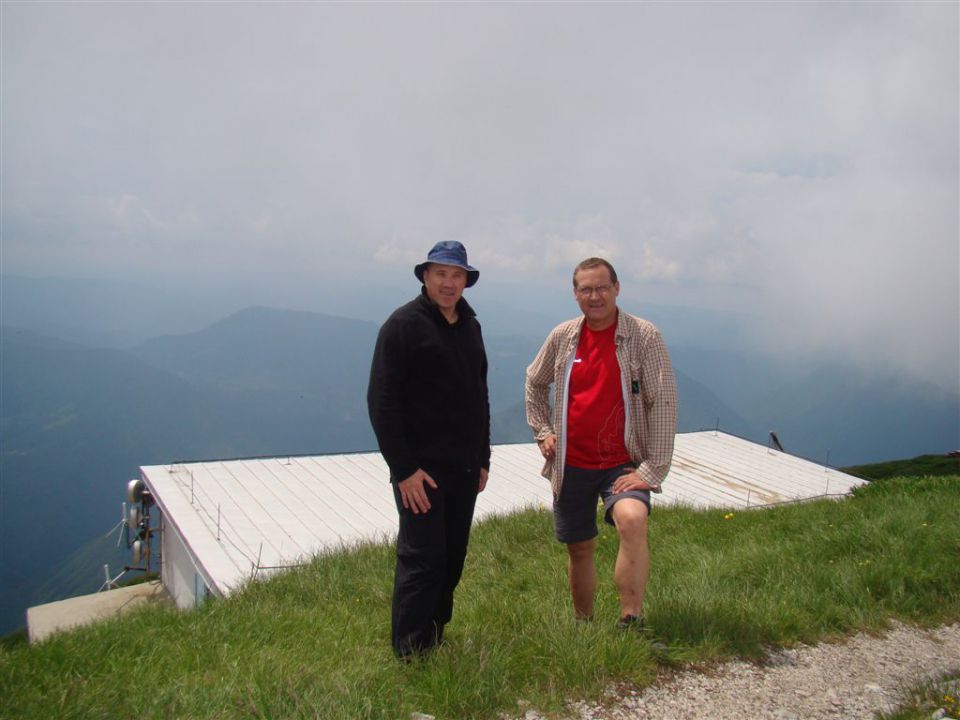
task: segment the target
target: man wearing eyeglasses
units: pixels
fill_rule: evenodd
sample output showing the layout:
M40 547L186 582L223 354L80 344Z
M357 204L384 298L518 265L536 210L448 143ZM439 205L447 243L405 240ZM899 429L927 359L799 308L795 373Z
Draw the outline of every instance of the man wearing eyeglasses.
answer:
M617 628L644 630L643 604L649 569L647 532L651 492L659 492L672 461L677 409L676 384L668 352L657 328L652 323L619 310L617 303L620 287L615 269L607 260L593 257L583 261L574 269L572 290L583 315L554 327L526 373L525 395L527 419L546 462L542 474L551 480L556 538L567 546L569 582L575 619L582 621L592 620L596 584L594 554L598 530L596 520L598 499L603 499L605 521L616 527L620 543L613 576L621 599ZM551 407L550 386L554 387Z

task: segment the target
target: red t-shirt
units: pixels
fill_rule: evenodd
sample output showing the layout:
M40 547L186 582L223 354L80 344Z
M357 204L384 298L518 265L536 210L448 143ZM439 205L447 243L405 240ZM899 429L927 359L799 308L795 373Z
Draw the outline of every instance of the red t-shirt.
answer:
M564 463L584 469L604 469L631 461L624 442L625 410L615 343L616 322L608 328L594 332L585 323L582 329L568 386L567 444Z

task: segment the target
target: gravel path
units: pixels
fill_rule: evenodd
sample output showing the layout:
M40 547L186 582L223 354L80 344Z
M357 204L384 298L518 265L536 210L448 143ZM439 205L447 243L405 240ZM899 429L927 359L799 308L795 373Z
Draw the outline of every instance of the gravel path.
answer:
M900 705L903 692L925 680L960 669L960 623L929 631L897 624L891 631L879 636L859 634L842 643L829 643L777 651L762 665L738 661L721 664L703 672L685 671L664 677L660 682L641 691L625 689L610 693L609 701L602 704L578 703L571 705L568 717L574 720L689 720L708 717L712 720L825 720L875 717L876 713L892 711ZM540 720L541 716L531 710L520 716L524 720Z

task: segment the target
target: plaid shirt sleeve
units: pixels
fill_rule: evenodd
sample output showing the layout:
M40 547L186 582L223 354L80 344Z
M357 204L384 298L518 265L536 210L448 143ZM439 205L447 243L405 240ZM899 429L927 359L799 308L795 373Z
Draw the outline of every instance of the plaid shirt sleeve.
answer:
M668 473L672 460L677 419L677 391L675 377L667 349L658 329L650 323L642 322L640 332L631 335L627 346L631 370L637 370L641 393L634 395L631 405L633 429L628 440L631 456L642 459L637 470L643 479L654 488L658 490Z
M539 441L550 435L555 433L552 420L552 411L550 403L550 386L554 381L554 369L556 354L556 334L554 331L546 340L526 372L525 393L525 402L527 421L533 432L535 440Z

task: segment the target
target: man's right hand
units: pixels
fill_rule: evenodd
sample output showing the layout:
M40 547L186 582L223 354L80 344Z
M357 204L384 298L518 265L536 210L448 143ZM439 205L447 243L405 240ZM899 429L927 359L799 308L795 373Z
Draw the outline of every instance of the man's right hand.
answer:
M404 507L411 510L415 514L425 513L431 508L424 486L424 482L436 490L437 485L433 478L423 470L418 468L411 476L398 483L398 487Z
M544 458L549 460L555 456L556 448L556 434L550 434L537 442L541 452Z

